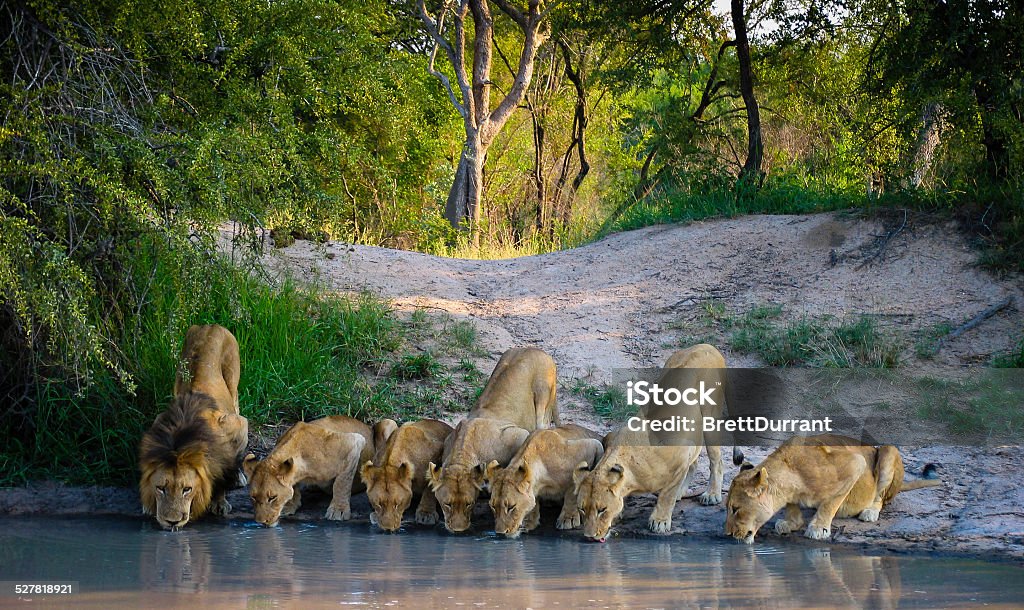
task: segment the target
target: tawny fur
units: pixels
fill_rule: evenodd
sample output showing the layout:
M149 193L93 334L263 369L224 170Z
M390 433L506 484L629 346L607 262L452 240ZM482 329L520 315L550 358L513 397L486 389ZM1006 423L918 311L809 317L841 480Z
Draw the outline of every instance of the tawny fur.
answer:
M795 437L787 441L756 467L748 464L734 479L729 490L727 506L726 534L751 544L758 529L782 508L786 509L784 518L776 522L776 531L785 534L801 529L805 523L800 507L817 509L805 531L805 536L815 539L831 538L831 525L834 518L859 517L862 521L877 521L881 508L902 491L941 485L937 480L904 481L904 465L897 448L890 445L874 447L848 437L827 434L809 437Z
M495 516L495 532L511 537L517 537L521 530L532 531L540 524L539 502L543 500L560 502L563 508L556 522L556 529L571 529L579 526L581 521L573 481L573 471L582 461L591 466L603 455L602 435L575 424L567 424L553 429L535 430L530 435L505 468L501 468L497 461L491 461L487 466L485 476L490 485L490 506Z
M235 336L219 325L190 326L181 354L181 367L177 373L174 387L175 397L168 409L160 414L141 440L139 465L141 474L139 487L143 513L155 516L162 528L175 530L208 512L224 515L232 509L223 494L238 480L237 467L247 442L248 422L239 412L237 387L240 373L239 349Z
M609 435L603 456L592 470L585 464L580 464L573 475L578 505L583 512L583 528L585 537L603 541L623 509L626 496L643 493L655 493L659 497L649 520L649 528L655 533L668 533L672 526L672 513L676 502L685 492L695 472L702 444L706 447L710 465L709 487L700 497L701 504L712 505L721 502L724 470L720 447L699 431L674 433L670 438L663 434L658 440L646 432L632 432L624 425ZM675 353L667 360L664 373L658 382L661 387L691 385L697 375L680 369L723 369L726 365L724 358L712 345L701 344ZM703 416L720 417L726 412L723 398L715 406L691 407L681 405L664 414L681 415L699 422ZM699 377L712 385L720 376L704 373Z
M414 495L420 497L415 516L416 523L427 525L435 524L437 520L435 496L426 483L426 473L430 462L441 462L446 438L454 431L448 424L434 419L427 419L419 421L406 423L390 435L385 446L378 450L374 459L363 464L360 471L361 477L367 487L367 495L374 512L370 519L385 531L397 531L401 526L403 514L412 502Z
M483 476L485 465L493 459L505 465L531 431L559 424L556 396L556 365L549 355L535 348L512 348L502 355L477 403L448 439L440 468L432 461L428 470L428 482L442 508L446 528L453 532L468 530L474 504L484 484Z
M301 486L315 486L333 494L324 518L331 520L347 520L351 517L350 498L353 492L363 490L356 476L359 465L374 456L373 431L369 426L353 418L345 416L329 416L308 423L299 421L281 436L272 452L261 462L252 454L246 456L243 467L250 482L250 491L256 520L267 526L275 526L280 517L294 514L301 505Z

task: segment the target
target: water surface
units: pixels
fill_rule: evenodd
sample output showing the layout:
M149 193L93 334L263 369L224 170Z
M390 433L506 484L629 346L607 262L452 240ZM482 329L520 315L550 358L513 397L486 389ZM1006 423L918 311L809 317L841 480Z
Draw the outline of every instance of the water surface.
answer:
M412 606L417 607L712 607L962 607L976 605L1019 607L1024 601L1024 567L948 557L874 555L843 548L794 543L744 545L725 539L712 541L679 537L660 539L614 539L600 546L571 538L527 536L511 541L491 536L451 536L435 530L415 530L396 535L380 534L368 526L294 523L267 530L242 521L192 524L177 534L161 531L147 521L124 518L0 518L0 580L77 580L81 591L75 596L26 601L0 596L0 607L116 607L275 608Z

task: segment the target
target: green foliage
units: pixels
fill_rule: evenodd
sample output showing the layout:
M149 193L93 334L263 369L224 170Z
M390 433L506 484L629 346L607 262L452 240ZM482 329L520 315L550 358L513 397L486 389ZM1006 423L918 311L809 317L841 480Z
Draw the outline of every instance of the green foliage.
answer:
M1024 336L1017 342L1016 346L1009 351L994 358L992 362L992 366L998 368L1019 368L1024 369Z
M133 312L119 312L125 323L111 338L121 357L115 370L97 369L88 385L72 385L61 374L43 374L34 390L34 409L29 418L7 410L0 423L7 437L16 441L5 449L11 464L22 463L21 471L12 469L0 472L0 480L8 482L39 474L75 482L129 483L134 477L135 449L143 430L170 399L184 333L191 324L220 323L237 337L243 360L239 392L240 408L256 432L262 425L340 413L367 418L376 418L385 406L362 403L362 366L382 359L400 345L399 329L388 307L368 296L349 301L285 280L274 288L216 257L189 250L167 252L158 241L140 245L133 272L147 295L145 306ZM126 384L116 371L123 371L134 383Z
M403 356L400 360L393 365L391 371L394 376L402 380L423 379L434 377L442 370L442 366L431 353L425 352L420 354Z
M603 418L615 421L622 421L635 412L628 404L624 390L617 385L605 384L599 386L592 384L581 378L576 378L569 388L569 392L590 402L595 412Z
M951 438L955 440L959 437L973 437L972 442L984 441L996 443L1017 443L1024 430L1024 387L1021 383L1019 372L996 369L988 369L965 380L943 380L925 377L916 381L918 400L918 412L922 417L947 424Z

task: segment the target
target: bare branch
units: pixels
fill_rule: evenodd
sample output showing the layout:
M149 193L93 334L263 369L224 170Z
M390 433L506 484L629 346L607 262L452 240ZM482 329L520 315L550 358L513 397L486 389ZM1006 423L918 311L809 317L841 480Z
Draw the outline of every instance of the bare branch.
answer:
M461 59L461 15L456 18L457 44L460 48L457 52L444 37L444 20L450 6L448 0L443 4L437 20L432 19L427 11L424 0L418 0L418 6L421 19L428 33L435 43L429 54L427 71L444 85L454 107L464 119L470 115L472 102L465 76L465 69ZM435 67L436 56L438 48L443 49L455 71L461 93L462 101L460 102L449 78Z

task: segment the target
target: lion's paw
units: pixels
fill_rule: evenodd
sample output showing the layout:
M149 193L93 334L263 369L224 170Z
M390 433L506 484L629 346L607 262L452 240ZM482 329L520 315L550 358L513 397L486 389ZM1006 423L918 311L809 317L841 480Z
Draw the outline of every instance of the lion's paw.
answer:
M232 511L232 505L224 498L214 501L211 505L210 512L217 516L226 516Z
M667 519L658 519L652 516L649 521L649 527L651 531L655 533L666 534L671 530L671 517Z
M810 525L805 531L805 536L815 540L828 540L831 536L831 529Z
M437 522L437 514L433 511L416 511L415 516L415 523L423 525L435 525Z
M721 503L722 499L722 493L714 494L710 491L706 491L697 498L700 504L707 506L717 505Z
M581 519L579 511L575 511L568 515L559 515L556 521L556 529L563 530L578 528L581 524Z
M775 524L775 531L779 534L786 535L792 533L801 526L799 524L793 523L784 519L779 519Z
M869 508L862 511L858 516L861 521L870 522L877 522L879 518L879 510L874 508Z
M339 521L345 521L351 519L351 510L348 506L343 508L334 506L329 506L325 514L325 518L328 520Z

